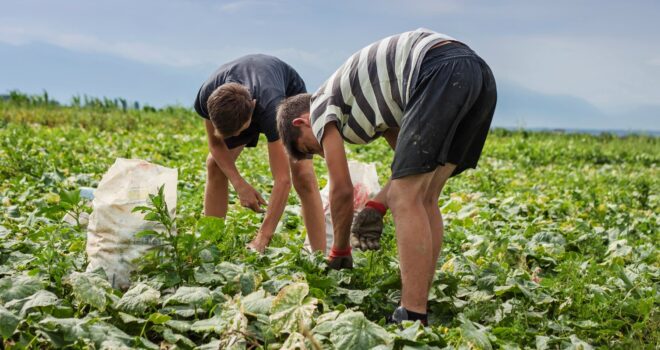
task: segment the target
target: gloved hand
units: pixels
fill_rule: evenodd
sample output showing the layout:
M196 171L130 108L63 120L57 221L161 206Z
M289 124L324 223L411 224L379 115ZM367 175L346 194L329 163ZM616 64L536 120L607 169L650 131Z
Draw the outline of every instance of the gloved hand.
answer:
M353 269L353 262L351 252L351 247L344 249L337 249L333 246L328 257L328 261L327 264L329 268L337 270L344 269Z
M369 201L361 211L355 216L351 229L351 246L358 249L365 250L376 250L380 249L380 239L383 229L383 217L386 211L386 207L378 202Z

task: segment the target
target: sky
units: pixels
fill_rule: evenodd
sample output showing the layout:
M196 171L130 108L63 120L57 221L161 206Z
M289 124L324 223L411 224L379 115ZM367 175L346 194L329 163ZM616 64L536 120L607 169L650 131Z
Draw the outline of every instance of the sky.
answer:
M305 80L309 91L315 91L352 53L377 40L397 33L422 27L449 35L469 45L491 66L498 84L498 105L493 123L497 126L531 128L607 129L660 131L660 1L550 1L434 0L329 1L249 0L227 1L193 0L121 0L105 1L83 0L3 0L0 13L0 95L16 89L30 94L46 92L63 103L69 102L74 95L122 98L156 106L174 105L191 106L200 84L222 63L249 53L264 53L277 56L293 66Z

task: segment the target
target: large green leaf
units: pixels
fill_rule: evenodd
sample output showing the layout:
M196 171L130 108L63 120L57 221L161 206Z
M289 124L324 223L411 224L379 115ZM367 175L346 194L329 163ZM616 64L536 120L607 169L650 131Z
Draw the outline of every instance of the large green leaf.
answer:
M274 297L267 294L264 290L261 289L242 298L242 302L246 313L253 315L262 314L268 314L271 308Z
M365 297L369 296L369 295L373 292L369 290L355 290L338 287L336 289L336 293L342 295L346 295L349 300L354 304L358 305L362 304Z
M306 340L305 336L297 332L292 332L286 340L282 345L280 349L283 350L307 350L309 347L305 344Z
M0 305L0 336L6 339L11 337L20 321L18 317Z
M270 320L274 332L279 333L279 332L288 333L298 331L301 327L310 328L312 323L312 314L316 308L317 300L307 296L309 292L309 286L305 283L294 283L283 288L278 294L272 302Z
M5 303L12 300L25 298L33 294L39 290L43 289L41 282L37 279L33 277L23 276L18 276L14 277L7 277L0 279L0 303Z
M240 300L240 296L236 296L235 298L224 303L220 306L216 315L209 319L197 321L192 324L191 329L196 332L206 333L213 332L220 335L235 334L245 334L247 330L248 321L242 310L242 306Z
M57 347L62 347L66 345L71 344L79 340L91 339L87 325L88 319L66 318L57 318L49 316L39 322L39 327L49 335L49 340Z
M23 317L27 314L28 311L34 308L52 306L58 303L59 299L56 295L51 292L44 290L40 290L31 296L27 298L21 309L20 316Z
M378 345L391 343L392 339L391 335L384 329L378 325L370 321L360 312L356 312L348 310L338 316L336 320L332 322L333 326L333 330L330 334L330 339L337 349L369 349Z
M460 328L461 329L461 333L464 339L469 345L471 347L475 349L488 350L492 350L492 346L488 337L482 330L477 328L471 321L462 315L458 316L462 324Z
M126 292L116 304L116 309L124 311L128 313L139 314L143 313L150 307L157 305L160 299L160 293L159 291L144 283L139 283Z
M164 303L166 305L171 303L178 304L186 304L196 306L200 306L206 303L211 301L212 298L210 289L206 287L189 287L185 286L179 288L172 296L168 297Z
M67 283L71 285L73 293L76 299L81 303L93 306L101 312L105 310L107 302L106 299L106 293L112 288L109 282L103 277L97 274L88 272L74 272L68 276Z

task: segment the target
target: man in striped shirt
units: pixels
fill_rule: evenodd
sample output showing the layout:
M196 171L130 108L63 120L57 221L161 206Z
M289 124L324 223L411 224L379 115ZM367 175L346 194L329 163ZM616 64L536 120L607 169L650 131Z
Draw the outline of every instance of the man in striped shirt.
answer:
M329 266L336 268L352 268L350 240L362 248L374 248L382 226L382 216L389 206L394 216L402 279L401 303L392 316L391 321L417 320L427 323L427 300L442 242L443 223L438 204L439 194L449 178L477 165L490 126L496 103L496 87L492 73L484 61L465 45L447 36L423 28L389 37L367 46L350 57L319 89L313 96L302 94L286 99L278 109L278 130L290 157L303 160L316 153L325 158L330 178L330 200L335 240L329 258ZM358 215L356 223L371 227L371 236L364 239L365 230L354 229L353 237L349 239L353 218L353 188L350 178L343 141L358 144L367 144L382 135L394 150L391 179L378 196Z

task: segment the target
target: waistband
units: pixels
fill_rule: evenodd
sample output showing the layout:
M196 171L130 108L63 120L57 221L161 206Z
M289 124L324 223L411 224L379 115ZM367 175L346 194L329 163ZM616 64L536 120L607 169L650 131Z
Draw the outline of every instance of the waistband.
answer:
M426 54L422 62L430 60L436 61L461 57L473 57L478 58L479 56L471 49L466 45L462 43L453 41L434 48L429 49Z

